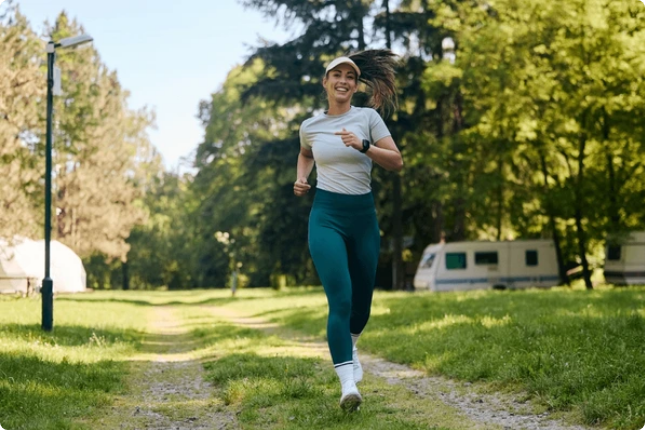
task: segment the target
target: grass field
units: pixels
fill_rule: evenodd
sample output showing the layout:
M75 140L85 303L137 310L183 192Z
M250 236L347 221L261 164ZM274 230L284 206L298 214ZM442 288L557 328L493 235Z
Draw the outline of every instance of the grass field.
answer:
M135 352L147 323L145 313L138 312L137 305L125 303L85 302L56 300L55 309L55 332L51 334L44 333L40 327L40 300L3 298L0 302L0 424L7 430L26 428L33 429L63 429L74 428L70 418L89 415L95 408L110 405L112 394L122 388L122 378L125 367L124 360Z
M412 429L449 429L470 428L463 419L430 400L420 401L401 387L390 386L377 378L366 378L364 387L370 400L359 414L348 416L339 411L336 377L327 360L314 356L282 338L233 325L212 312L217 307L270 320L279 326L323 340L327 305L320 289L294 289L278 293L268 290L240 290L235 300L224 290L180 292L100 292L56 298L54 334L44 334L40 329L40 300L0 298L0 424L6 429L94 429L88 422L111 405L116 395L127 395L134 367L128 363L140 352L149 327L150 313L160 306L172 308L191 338L189 358L203 363L206 378L213 383L212 408L233 413L242 428L289 429L329 428ZM589 292L575 289L512 291L480 291L444 294L376 293L372 317L359 346L372 354L434 374L471 382L482 390L522 392L543 410L558 411L578 422L611 429L638 430L645 424L645 287L607 288Z

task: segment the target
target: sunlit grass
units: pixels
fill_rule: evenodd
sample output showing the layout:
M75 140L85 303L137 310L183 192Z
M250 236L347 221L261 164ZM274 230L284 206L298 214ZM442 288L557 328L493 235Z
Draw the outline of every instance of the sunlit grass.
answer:
M181 329L187 331L178 350L165 358L201 361L213 386L212 400L197 400L189 409L213 408L231 411L244 428L279 429L353 428L388 429L445 429L478 428L434 399L420 400L404 389L367 375L363 388L367 400L361 414L345 415L338 407L339 387L327 354L278 336L284 328L324 341L327 307L321 288L293 289L282 291L242 289L234 299L227 290L167 292L101 292L56 298L55 305L55 331L47 334L40 329L40 300L0 297L0 424L9 429L50 429L85 428L77 420L109 407L116 393L122 393L129 372L140 368L130 364L135 357L144 365L155 356L155 336L146 333L149 313L159 306L169 306L181 320ZM645 287L618 289L605 287L592 291L562 288L508 292L488 291L437 294L376 292L371 321L360 342L361 350L435 374L503 390L521 392L544 409L565 413L583 422L623 430L639 430L645 420ZM277 326L277 334L267 334L248 326L236 325L215 313L220 309L265 319ZM177 407L187 400L169 398L157 407L161 413L184 417Z
M135 351L146 324L146 314L127 304L86 303L55 301L54 333L45 333L40 329L41 305L40 300L28 299L19 300L4 297L0 303L0 423L7 429L28 429L41 430L70 428L71 418L90 414L94 408L109 404L111 395L121 389L122 375L124 368L123 359Z
M376 293L372 318L360 342L361 348L392 361L407 364L432 374L443 375L460 380L493 384L501 389L527 392L539 404L553 411L569 411L585 424L603 424L614 429L641 429L645 419L645 287L613 288L606 286L592 291L576 288L561 288L518 291L476 291L435 294L423 292L415 293ZM326 305L322 291L317 295L311 292L291 298L290 292L273 299L232 302L225 305L240 311L262 316L280 324L323 338L325 329Z
M223 402L223 407L234 412L243 429L380 429L384 430L423 429L437 430L460 429L493 429L494 427L476 424L461 416L435 399L429 397L421 405L414 396L402 387L393 386L380 379L367 377L362 386L366 401L360 413L348 414L342 411L338 405L340 389L337 377L325 350L322 358L314 347L266 334L258 330L240 327L220 318L213 317L207 324L193 329L193 335L203 340L201 346L195 349L195 354L201 358L208 378L216 388L216 394ZM187 307L179 311L186 318L190 315L193 321L203 321L202 315L207 312L212 315L213 309Z

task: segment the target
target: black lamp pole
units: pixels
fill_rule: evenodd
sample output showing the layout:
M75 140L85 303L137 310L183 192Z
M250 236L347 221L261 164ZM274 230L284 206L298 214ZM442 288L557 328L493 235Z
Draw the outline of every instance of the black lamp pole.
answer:
M53 106L54 71L55 53L55 45L53 41L50 41L47 46L47 61L48 65L47 74L47 115L46 138L46 162L45 185L45 272L41 287L42 303L42 329L50 332L53 328L53 281L50 275L50 252L51 230L51 212L52 198L51 194L52 182L52 128Z
M71 48L86 43L90 42L94 39L88 33L63 39L58 42L50 41L47 45L47 115L46 138L46 162L45 185L45 270L44 277L41 288L42 302L42 328L46 331L53 331L53 281L50 275L50 253L51 231L52 185L52 143L53 135L52 131L53 103L53 99L55 83L55 76L54 67L56 51L56 47L67 48Z

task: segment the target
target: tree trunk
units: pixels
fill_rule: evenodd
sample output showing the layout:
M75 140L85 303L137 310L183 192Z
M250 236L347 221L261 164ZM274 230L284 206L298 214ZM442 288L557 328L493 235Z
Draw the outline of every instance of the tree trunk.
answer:
M462 196L455 198L454 203L455 207L454 212L454 223L451 241L462 241L466 239L466 233L465 229L466 217L465 200ZM458 190L459 194L461 194L461 190Z
M609 218L610 222L609 229L610 233L617 233L620 229L620 217L618 199L618 192L616 184L616 178L613 160L612 153L609 147L610 126L607 112L603 108L603 122L602 127L604 143L606 155L609 191Z
M432 205L433 209L433 220L432 243L439 243L445 241L444 232L445 225L444 224L443 204L439 200L435 200Z
M462 241L466 239L466 201L463 196L467 194L460 189L458 192L458 196L455 201L455 222L453 240ZM453 106L451 107L453 112L452 125L452 132L453 136L457 136L464 127L462 111L463 113L463 98L459 88L457 88ZM455 170L465 175L460 187L466 187L468 182L468 173L463 171L468 170L464 166L463 161L458 161Z
M392 288L395 290L403 290L405 287L405 276L402 257L403 245L402 216L402 192L401 177L397 171L392 174L393 209L392 207L393 237L392 276L393 283ZM389 0L384 0L383 4L386 14L386 47L391 50L391 32L390 28L391 21L389 4Z
M401 178L398 172L393 172L393 254L393 258L392 262L393 266L393 289L398 290L403 290L405 287L405 276L402 257L403 245L402 216L402 193Z
M587 290L594 289L591 280L591 274L586 254L586 236L582 222L583 216L583 203L584 165L585 151L587 138L586 133L582 132L579 138L578 171L575 195L575 222L577 231L579 251L581 259L585 284Z
M609 213L610 227L609 229L611 233L615 233L620 230L620 217L618 200L615 173L611 151L607 151L606 155L608 176L609 188Z
M358 14L359 18L358 27L358 50L361 51L365 50L366 48L365 36L364 21L363 22L364 14L361 6Z
M503 165L501 161L502 160L498 160L498 178L499 182L497 196L497 217L496 222L497 232L497 236L496 240L501 242L502 238L502 229L503 207L503 176L502 178L503 170Z
M552 203L548 195L548 171L544 154L542 152L540 155L544 184L544 191L546 199L546 208L549 220L549 224L552 232L552 236L555 248L560 284L566 285L570 285L570 283L565 267L562 253L561 244Z
M129 279L128 264L127 262L122 262L122 289L125 291L130 289Z

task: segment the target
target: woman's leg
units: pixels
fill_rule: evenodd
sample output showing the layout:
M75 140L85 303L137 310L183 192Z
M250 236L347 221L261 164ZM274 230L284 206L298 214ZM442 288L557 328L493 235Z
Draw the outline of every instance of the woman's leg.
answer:
M352 235L348 241L348 253L349 271L352 284L352 305L350 321L350 332L354 335L361 334L369 319L380 249L380 233L376 216L364 218L362 223L353 223Z
M324 288L328 300L329 312L327 324L327 336L332 360L335 366L352 362L352 342L350 334L350 318L352 303L352 289L349 271L347 250L344 238L328 219L326 214L313 210L310 217L309 232L309 247L313 261Z

